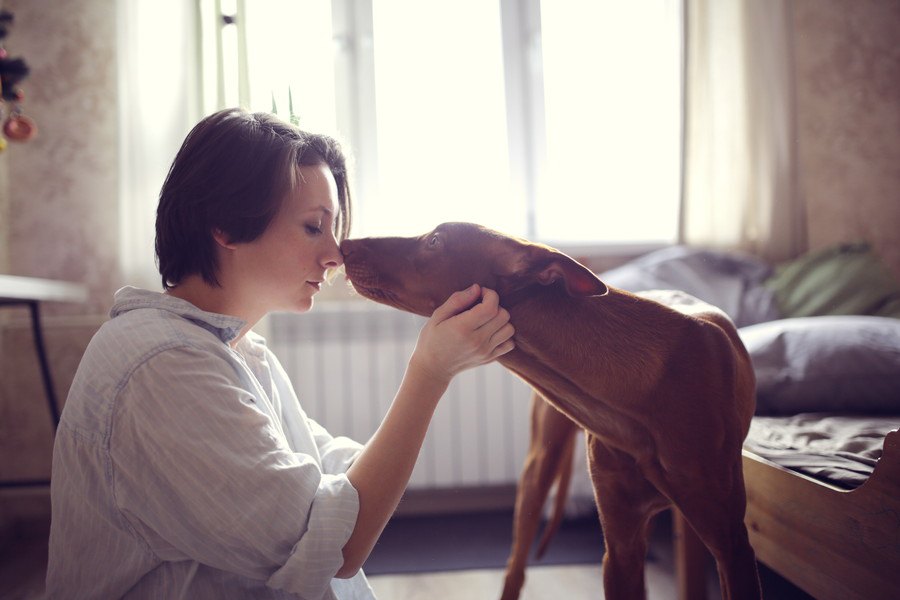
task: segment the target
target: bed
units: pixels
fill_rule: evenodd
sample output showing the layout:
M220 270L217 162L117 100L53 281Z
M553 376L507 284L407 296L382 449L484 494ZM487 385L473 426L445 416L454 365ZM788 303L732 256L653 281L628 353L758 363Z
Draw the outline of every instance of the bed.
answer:
M748 498L746 521L757 559L812 596L821 600L895 598L900 594L900 431L892 430L883 438L883 452L866 481L855 489L847 490L828 482L783 466L745 448L743 457L745 482ZM675 522L676 571L680 598L693 599L706 597L707 551L680 517L676 515Z
M900 432L893 430L883 438L883 453L865 483L848 492L783 467L746 450L744 456L744 469L748 492L748 509L746 522L758 559L807 592L819 599L896 598L900 593Z
M609 284L633 291L656 288L680 289L721 307L733 318L752 358L757 376L757 412L744 446L743 459L747 501L746 524L758 560L817 599L900 598L900 285L865 244L841 245L798 258L775 268L751 257L679 247L657 252L600 276ZM709 555L684 520L674 515L674 540L679 598L705 598Z

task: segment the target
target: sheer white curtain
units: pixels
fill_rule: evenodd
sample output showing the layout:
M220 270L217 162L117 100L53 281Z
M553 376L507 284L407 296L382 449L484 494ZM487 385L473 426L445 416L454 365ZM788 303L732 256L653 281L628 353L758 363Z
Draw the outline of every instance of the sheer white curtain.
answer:
M795 256L805 249L805 218L795 163L791 36L792 19L789 0L686 0L686 72L685 173L681 241L692 244L745 250L774 261Z
M119 130L120 162L119 242L121 283L157 289L161 286L154 260L155 216L159 191L174 157L185 135L199 118L199 70L197 56L197 23L195 3L182 0L159 0L152 2L137 0L119 0L116 5L118 13Z

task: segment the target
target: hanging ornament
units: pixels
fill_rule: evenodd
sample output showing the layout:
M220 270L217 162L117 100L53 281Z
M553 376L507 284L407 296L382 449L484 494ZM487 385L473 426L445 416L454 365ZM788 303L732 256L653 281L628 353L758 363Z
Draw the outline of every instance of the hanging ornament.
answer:
M20 113L13 112L4 122L3 127L3 134L11 141L23 142L31 139L37 134L37 127L34 121L28 117Z
M8 35L8 31L13 22L13 15L8 11L0 10L0 118L3 122L3 133L10 141L23 142L30 140L37 134L37 124L30 118L23 114L22 104L24 100L24 93L18 85L29 73L29 68L23 59L10 57L2 45L2 40ZM0 137L0 153L6 148L6 139ZM4 111L9 115L3 120Z

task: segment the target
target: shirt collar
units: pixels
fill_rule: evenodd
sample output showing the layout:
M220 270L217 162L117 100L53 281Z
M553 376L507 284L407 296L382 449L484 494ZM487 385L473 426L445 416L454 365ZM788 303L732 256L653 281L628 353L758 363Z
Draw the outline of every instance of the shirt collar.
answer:
M185 300L161 293L129 286L120 289L115 293L114 302L109 314L113 318L134 310L150 308L169 312L196 323L218 336L225 343L231 342L246 325L246 321L236 317L204 311Z

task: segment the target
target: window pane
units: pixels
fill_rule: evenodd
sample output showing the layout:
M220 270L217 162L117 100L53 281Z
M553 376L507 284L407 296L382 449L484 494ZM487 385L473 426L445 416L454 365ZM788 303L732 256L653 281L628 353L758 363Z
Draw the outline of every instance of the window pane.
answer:
M247 52L251 111L271 112L274 98L278 114L287 121L289 117L289 89L293 102L294 113L299 117L300 128L315 132L335 134L335 87L332 36L331 2L320 0L255 0L246 2Z
M546 130L546 160L539 177L537 208L537 237L550 241L580 242L675 241L680 181L680 138L681 116L680 69L680 19L677 0L645 0L641 2L598 2L594 0L553 0L541 2L542 43Z
M378 154L378 183L374 198L361 198L355 228L359 234L420 234L445 221L460 220L477 222L514 233L524 232L524 206L514 205L509 190L509 168L506 143L504 83L499 3L482 0L373 0L373 24Z

